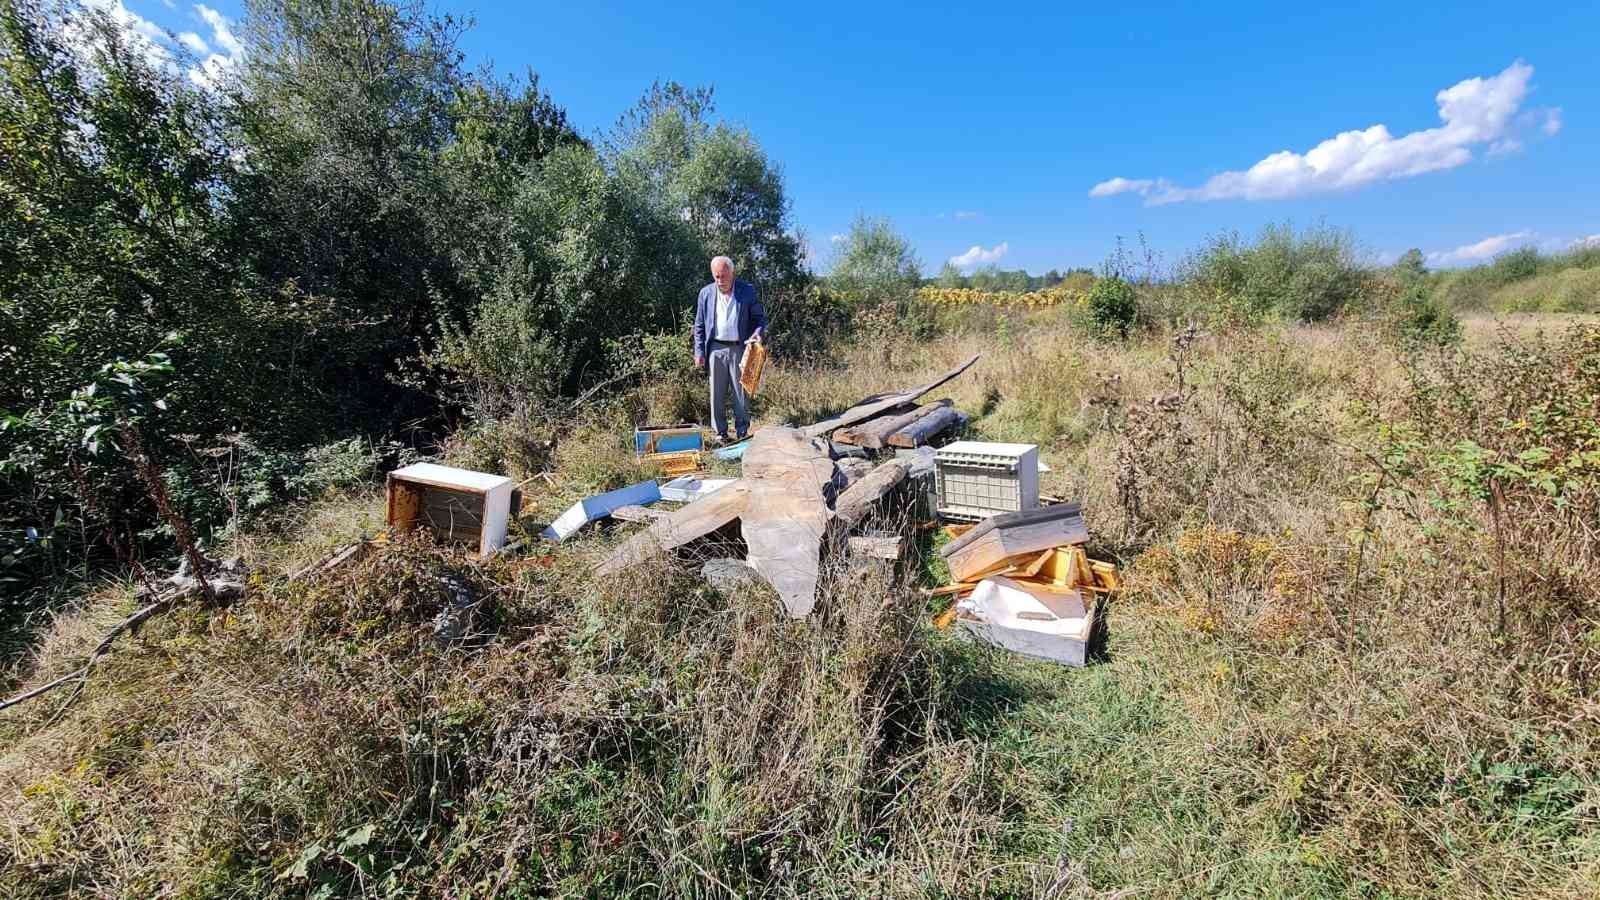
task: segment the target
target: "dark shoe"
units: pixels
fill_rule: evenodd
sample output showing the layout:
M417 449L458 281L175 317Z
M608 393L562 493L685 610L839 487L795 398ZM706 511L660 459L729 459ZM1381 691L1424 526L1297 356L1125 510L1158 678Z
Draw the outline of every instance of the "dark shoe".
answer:
M726 435L719 434L714 436L710 439L711 446L715 447L719 447L727 445L729 441Z

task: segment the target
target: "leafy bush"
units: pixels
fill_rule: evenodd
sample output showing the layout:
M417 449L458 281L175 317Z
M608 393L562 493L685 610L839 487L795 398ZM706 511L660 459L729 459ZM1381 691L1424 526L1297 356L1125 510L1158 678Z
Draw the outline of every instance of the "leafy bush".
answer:
M1118 276L1099 278L1087 293L1088 320L1097 333L1122 339L1127 338L1135 323L1138 313L1135 287Z
M1361 264L1353 238L1348 233L1322 226L1297 233L1290 225L1265 227L1254 244L1247 244L1235 233L1216 235L1180 265L1177 276L1187 308L1203 320L1229 319L1255 321L1270 317L1309 322L1327 320L1362 302L1370 287L1371 272Z

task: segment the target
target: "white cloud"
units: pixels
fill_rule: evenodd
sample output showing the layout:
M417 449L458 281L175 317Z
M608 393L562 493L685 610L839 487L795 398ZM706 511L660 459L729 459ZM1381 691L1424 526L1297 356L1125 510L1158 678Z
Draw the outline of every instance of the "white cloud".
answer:
M1427 254L1427 264L1436 266L1479 261L1489 259L1505 251L1522 245L1534 236L1534 232L1526 230L1516 232L1492 236L1472 244L1464 245L1449 251L1437 251Z
M843 242L846 238L846 235L842 233L838 233L830 235L830 242L835 244Z
M166 32L149 20L127 9L121 0L87 0L85 5L89 10L103 12L122 34L129 47L141 53L149 64L156 67L166 67L172 63L172 54L168 46L169 40ZM95 44L92 34L82 23L68 23L67 30L68 40L78 44L87 57L89 48Z
M220 13L202 4L196 4L195 9L198 14L212 29L215 42L226 51L229 57L237 59L244 51L243 45L232 32L229 21Z
M1600 234L1596 234L1581 238L1572 242L1572 248L1600 247Z
M190 81L202 89L213 90L231 77L244 53L244 45L231 30L231 23L219 12L203 4L196 4L193 9L212 30L212 42L227 53L211 53L198 65L190 68L187 74ZM196 34L195 39L204 47L204 42ZM187 38L187 34L179 39Z
M1089 191L1089 197L1103 197L1128 192L1146 194L1156 186L1156 182L1149 179L1129 179L1121 177L1115 177L1097 184Z
M179 42L197 54L210 54L210 48L202 38L195 32L189 31L178 35Z
M1463 165L1472 158L1471 146L1494 143L1502 153L1512 149L1511 123L1528 92L1533 67L1518 60L1496 76L1469 78L1435 94L1442 125L1394 137L1384 124L1343 132L1300 154L1286 149L1269 155L1245 170L1222 172L1195 188L1180 187L1165 179L1113 178L1095 185L1089 192L1092 198L1132 192L1143 196L1147 205L1226 199L1265 200L1350 189L1385 180L1404 178Z
M1523 147L1522 142L1514 138L1506 138L1495 142L1490 145L1488 151L1490 156L1501 156L1514 154L1520 151Z
M1559 133L1563 126L1563 111L1561 107L1553 107L1545 110L1544 120L1541 129L1546 136L1554 136Z
M993 248L986 250L980 246L974 245L966 252L950 258L948 262L960 269L968 269L978 265L996 262L1008 252L1008 242L1002 242Z
M979 218L981 214L976 211L959 210L954 213L953 217L958 220L969 220Z

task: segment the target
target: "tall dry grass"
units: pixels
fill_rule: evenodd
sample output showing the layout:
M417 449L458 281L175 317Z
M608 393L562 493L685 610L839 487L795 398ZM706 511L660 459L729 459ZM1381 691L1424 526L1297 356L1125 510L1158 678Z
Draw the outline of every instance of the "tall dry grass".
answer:
M883 389L918 383L980 352L979 366L938 392L974 415L973 436L1040 443L1046 492L1085 500L1095 553L1124 563L1129 589L1106 609L1109 638L1092 667L1078 672L1019 659L932 631L912 584L927 568L914 558L896 577L836 572L821 616L794 624L764 588L725 595L703 585L687 562L596 583L586 572L621 534L610 529L473 566L423 541L402 541L344 573L289 587L280 574L312 553L283 537L244 545L262 572L254 598L227 615L186 611L150 625L118 651L69 710L44 701L0 716L0 883L11 896L398 896L661 895L1591 897L1600 886L1595 673L1600 652L1591 431L1600 353L1595 333L1525 318L1513 331L1469 320L1464 350L1414 352L1361 323L1217 333L1169 333L1113 345L1082 337L1057 313L995 313L923 342L881 333L816 366L781 365L756 404L759 422L809 422ZM536 517L549 517L581 494L637 477L625 448L627 426L677 412L697 386L680 373L600 404L540 452L556 474L526 485ZM70 668L129 600L112 590L62 619L17 680L31 684ZM445 649L429 636L445 571L461 573L485 597L478 640ZM370 498L312 508L305 547L356 531ZM1539 478L1562 466L1554 496Z

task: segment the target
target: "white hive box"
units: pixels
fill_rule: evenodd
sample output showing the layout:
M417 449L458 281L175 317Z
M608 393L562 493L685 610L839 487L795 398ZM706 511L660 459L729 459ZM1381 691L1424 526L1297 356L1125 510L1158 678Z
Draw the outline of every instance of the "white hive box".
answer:
M388 476L387 524L398 531L426 525L444 539L472 545L480 557L487 557L505 545L514 483L507 477L428 463L418 463L393 471Z
M1021 583L1002 577L994 577L980 582L970 597L959 602L956 620L974 637L1018 653L1076 667L1085 666L1094 622L1094 606L1087 604L1078 590Z
M935 454L936 489L939 515L957 520L976 521L996 514L1037 508L1039 503L1039 466L1037 445L971 441L958 441L938 449Z

